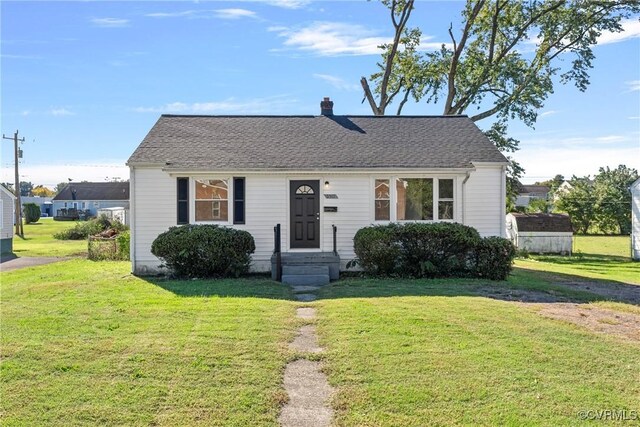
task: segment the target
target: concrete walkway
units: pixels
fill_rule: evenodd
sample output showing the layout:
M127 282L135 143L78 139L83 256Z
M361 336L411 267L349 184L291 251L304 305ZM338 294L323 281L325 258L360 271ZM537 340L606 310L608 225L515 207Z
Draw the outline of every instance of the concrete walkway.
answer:
M284 385L289 397L288 403L283 407L279 420L281 427L324 427L329 426L333 417L333 411L330 406L329 402L333 389L329 384L325 375L321 370L321 363L302 358L289 363L285 368ZM305 324L300 328L296 337L289 345L290 349L299 353L316 354L320 353L324 350L319 346L315 326L311 324ZM306 307L298 307L296 313L296 318L313 321L316 315L316 308ZM308 301L311 296L314 300L316 295L300 293L295 295L303 297L298 300Z
M10 271L30 267L47 264L63 261L70 259L65 257L10 257L8 258L2 258L0 265L0 272Z

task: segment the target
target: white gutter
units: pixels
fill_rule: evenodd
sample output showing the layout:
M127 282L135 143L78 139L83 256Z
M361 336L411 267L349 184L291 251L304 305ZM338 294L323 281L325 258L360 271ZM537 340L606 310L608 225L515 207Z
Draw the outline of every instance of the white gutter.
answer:
M466 209L465 198L466 200L465 194L466 196L466 184L470 177L471 173L474 170L467 170L465 178L462 182L462 195L461 199L462 213L462 224L466 225L465 218L466 220L466 214L465 216Z

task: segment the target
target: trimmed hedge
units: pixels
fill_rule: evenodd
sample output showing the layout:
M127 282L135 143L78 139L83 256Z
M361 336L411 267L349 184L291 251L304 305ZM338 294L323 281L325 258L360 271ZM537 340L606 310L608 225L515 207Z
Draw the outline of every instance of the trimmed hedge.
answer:
M354 250L358 258L358 262L366 273L376 276L405 276L417 278L452 277L480 277L495 280L505 280L510 272L515 254L515 249L509 240L498 237L481 238L474 228L456 223L410 223L401 225L393 224L370 226L359 230L354 237Z
M26 224L37 223L41 216L41 209L37 204L33 203L23 203L23 209L25 221Z
M248 272L251 260L251 255L255 250L254 238L246 231L212 225L185 225L173 227L158 236L152 244L151 252L163 261L164 265L170 269L177 277L199 278L210 277L237 277Z

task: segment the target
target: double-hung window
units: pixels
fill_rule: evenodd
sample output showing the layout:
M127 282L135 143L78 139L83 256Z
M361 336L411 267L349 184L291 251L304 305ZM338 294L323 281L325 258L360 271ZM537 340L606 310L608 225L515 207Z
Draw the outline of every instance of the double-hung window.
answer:
M228 222L229 205L228 200L229 191L228 180L224 179L213 179L207 180L195 179L195 221L211 221Z
M390 194L389 179L375 179L375 220L390 220Z

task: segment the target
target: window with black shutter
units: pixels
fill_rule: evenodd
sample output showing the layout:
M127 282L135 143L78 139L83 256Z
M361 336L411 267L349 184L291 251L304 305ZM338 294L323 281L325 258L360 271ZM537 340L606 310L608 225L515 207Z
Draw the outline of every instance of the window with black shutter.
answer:
M233 180L234 205L233 222L235 224L245 224L245 177L234 177Z
M177 178L177 224L181 225L189 223L189 178Z

